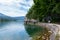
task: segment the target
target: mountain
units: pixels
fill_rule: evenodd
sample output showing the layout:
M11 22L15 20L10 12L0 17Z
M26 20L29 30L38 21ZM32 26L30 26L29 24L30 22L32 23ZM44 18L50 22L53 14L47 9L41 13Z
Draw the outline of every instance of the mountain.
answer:
M12 18L1 13L0 14L0 20L4 21L3 20L9 21L10 20L14 20Z
M24 16L19 16L21 17L12 17L13 19L18 20L24 20Z
M29 19L33 19L37 20L41 22L48 22L49 21L53 23L57 23L58 22L59 24L60 20L60 0L50 0L52 1L48 0L33 0L34 4L33 6L32 4L32 6L27 13L26 17ZM52 4L52 5L51 6L51 4Z
M21 16L19 17L14 17L12 18L16 21L24 21L25 17L26 16Z
M24 16L16 17L12 17L4 15L5 14L0 13L0 20L2 21L6 20L4 21L13 21L20 20L24 20Z

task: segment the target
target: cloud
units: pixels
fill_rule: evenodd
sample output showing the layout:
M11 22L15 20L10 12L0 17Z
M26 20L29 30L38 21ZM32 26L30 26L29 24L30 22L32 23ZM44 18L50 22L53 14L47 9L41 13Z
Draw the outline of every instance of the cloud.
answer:
M32 0L1 0L3 1L0 0L0 12L6 15L14 17L19 16L25 16L29 8L32 6L33 2Z
M30 5L29 4L21 3L20 4L20 5L25 6L29 6L30 8Z

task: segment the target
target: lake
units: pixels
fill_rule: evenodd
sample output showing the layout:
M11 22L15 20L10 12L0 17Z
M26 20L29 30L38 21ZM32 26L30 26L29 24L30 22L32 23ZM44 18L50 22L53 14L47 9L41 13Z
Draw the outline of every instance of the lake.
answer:
M11 21L13 22L4 22L2 23L1 21L0 26L0 40L28 40L29 38L29 36L25 30L24 25L24 23L22 22L15 22Z
M0 40L31 40L32 36L36 33L44 31L44 29L40 27L36 27L33 25L24 25L24 22L20 21L11 21L9 22L1 22L0 25Z

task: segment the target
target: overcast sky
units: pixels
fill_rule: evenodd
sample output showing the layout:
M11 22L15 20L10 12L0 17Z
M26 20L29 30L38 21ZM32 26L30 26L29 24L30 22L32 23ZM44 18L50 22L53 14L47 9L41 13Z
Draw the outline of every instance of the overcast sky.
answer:
M9 16L14 17L21 16L25 16L28 10L32 5L33 4L33 0L0 0L0 13L2 13Z

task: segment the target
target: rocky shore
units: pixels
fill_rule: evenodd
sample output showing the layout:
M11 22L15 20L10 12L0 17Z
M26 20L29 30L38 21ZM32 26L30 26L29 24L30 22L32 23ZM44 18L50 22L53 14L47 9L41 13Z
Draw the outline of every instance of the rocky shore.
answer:
M60 25L58 24L50 23L46 23L38 22L34 21L36 22L27 21L24 23L28 24L40 26L44 28L46 28L50 30L51 31L48 31L52 33L49 38L51 39L49 40L57 40L56 38L57 34L60 36ZM60 40L60 37L58 39L59 40Z
M50 36L50 40L56 40L56 37L58 33L60 36L60 31L59 33L60 29L60 25L56 24L48 23L38 23L37 25L44 27L45 27L51 30L52 34ZM60 40L60 39L59 38L59 40Z

